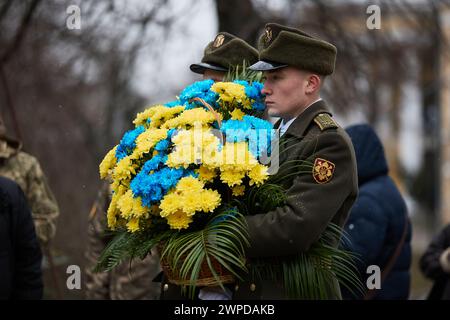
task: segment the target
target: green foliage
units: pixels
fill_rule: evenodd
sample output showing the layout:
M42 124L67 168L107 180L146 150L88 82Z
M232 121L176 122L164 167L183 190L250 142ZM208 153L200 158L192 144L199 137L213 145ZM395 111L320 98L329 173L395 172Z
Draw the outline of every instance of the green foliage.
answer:
M213 259L217 260L221 265L237 278L241 279L241 272L247 273L247 269L245 263L244 247L249 245L247 228L244 217L234 208L226 208L218 211L220 212L209 220L204 229L194 232L186 232L170 236L164 244L164 248L162 252L161 259L166 259L171 269L178 273L181 281L189 281L189 295L193 300L196 285L202 265L206 262L211 273L223 289L223 285L219 281L218 271L214 267L212 263Z
M225 74L224 81L227 82L237 80L244 80L250 82L250 83L254 81L262 82L262 72L256 71L255 71L248 69L249 66L247 65L245 59L243 63L241 66L239 65L230 68L226 75Z

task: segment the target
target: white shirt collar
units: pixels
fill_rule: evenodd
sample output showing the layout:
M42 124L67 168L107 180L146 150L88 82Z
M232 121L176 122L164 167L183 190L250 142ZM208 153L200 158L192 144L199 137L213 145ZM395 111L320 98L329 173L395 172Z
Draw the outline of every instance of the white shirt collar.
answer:
M286 132L289 127L294 121L297 117L295 117L291 119L287 122L285 124L283 119L281 122L280 127L280 136L281 136ZM306 107L303 111L310 107L312 105L321 100L322 100L320 97L314 101Z

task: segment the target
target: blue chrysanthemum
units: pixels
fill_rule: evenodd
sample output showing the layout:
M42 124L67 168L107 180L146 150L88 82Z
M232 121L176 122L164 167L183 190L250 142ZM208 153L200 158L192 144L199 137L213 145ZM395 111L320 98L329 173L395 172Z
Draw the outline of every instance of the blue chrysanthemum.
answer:
M199 102L193 101L190 100L197 97L202 99L209 104L214 108L218 107L217 106L216 102L218 99L218 94L210 90L211 86L214 84L214 80L204 80L193 83L192 85L188 86L182 91L180 95L179 100L187 109L191 109L203 105Z
M118 161L131 154L134 150L135 146L136 146L135 141L138 136L145 131L145 130L144 126L139 126L135 128L135 129L127 131L122 138L116 150L115 154Z

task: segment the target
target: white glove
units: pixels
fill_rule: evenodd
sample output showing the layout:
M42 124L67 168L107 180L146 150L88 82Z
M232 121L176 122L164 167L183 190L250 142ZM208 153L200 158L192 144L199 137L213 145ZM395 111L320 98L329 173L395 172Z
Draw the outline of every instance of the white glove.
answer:
M212 287L205 287L199 290L199 299L204 300L231 300L232 296L232 292L227 288L225 288L225 292L220 286L216 286Z
M442 268L446 273L450 273L450 248L449 246L441 255L439 261Z

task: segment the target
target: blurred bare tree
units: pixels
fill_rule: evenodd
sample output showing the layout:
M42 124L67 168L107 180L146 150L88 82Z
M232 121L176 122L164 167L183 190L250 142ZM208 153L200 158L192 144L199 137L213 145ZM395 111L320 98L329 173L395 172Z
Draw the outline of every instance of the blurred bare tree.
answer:
M6 120L10 134L22 139L27 151L37 156L47 174L61 208L61 215L54 246L61 263L61 277L65 277L65 265L76 264L82 266L88 213L99 186L98 165L102 157L131 125L131 121L137 110L142 109L147 101L131 86L131 79L136 67L136 59L141 49L149 53L148 61L156 67L161 61L163 44L170 34L178 11L172 10L173 3L168 0L141 1L130 7L125 1L94 0L82 1L45 1L35 0L19 1L5 0L0 2L0 109ZM66 26L67 6L78 3L81 10L81 30L71 30ZM183 10L187 15L196 5L190 1ZM51 285L47 286L47 296L55 298Z

